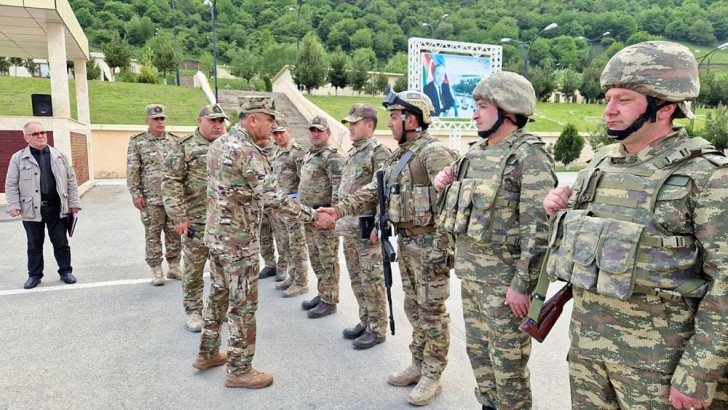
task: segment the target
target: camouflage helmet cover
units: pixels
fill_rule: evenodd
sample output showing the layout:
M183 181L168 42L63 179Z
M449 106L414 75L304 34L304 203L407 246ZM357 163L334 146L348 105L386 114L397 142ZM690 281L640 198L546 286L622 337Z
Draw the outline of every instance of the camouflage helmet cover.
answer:
M419 91L413 90L408 90L395 94L392 90L383 102L383 106L389 111L396 110L404 110L409 111L421 116L424 124L432 124L435 110L431 99L425 94Z
M626 47L613 56L609 61L601 74L600 83L601 87L605 92L612 88L626 88L642 94L671 102L683 102L697 97L700 90L698 64L693 54L684 46L678 43L663 41L647 41ZM686 116L693 116L689 108L684 104L678 105Z
M534 114L536 103L536 97L534 89L531 83L524 77L516 73L504 71L494 73L489 76L482 78L473 90L472 96L476 101L483 100L500 108L506 112L523 115L528 117Z

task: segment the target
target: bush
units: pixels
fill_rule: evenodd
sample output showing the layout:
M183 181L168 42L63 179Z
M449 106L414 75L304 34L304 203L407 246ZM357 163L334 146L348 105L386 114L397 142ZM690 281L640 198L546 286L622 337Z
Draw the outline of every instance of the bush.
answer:
M728 107L724 106L720 106L712 113L707 114L705 127L702 133L702 137L709 141L719 150L725 150L728 145Z
M123 82L136 83L137 81L137 74L135 74L129 71L130 70L123 69L115 76L115 80L118 81Z
M159 74L158 70L152 65L143 65L140 73L137 78L138 82L140 83L157 84L157 78Z
M561 133L554 147L554 159L563 163L568 170L571 163L577 159L578 159L584 146L584 140L578 133L578 131L573 124L567 124L563 131Z

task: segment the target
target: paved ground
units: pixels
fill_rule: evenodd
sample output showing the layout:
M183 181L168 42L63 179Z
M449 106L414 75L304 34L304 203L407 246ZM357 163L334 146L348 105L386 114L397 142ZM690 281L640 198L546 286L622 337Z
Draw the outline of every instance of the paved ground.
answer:
M269 278L260 282L257 352L253 366L274 375L274 386L258 391L224 388L224 367L199 372L191 367L200 337L185 330L179 281L172 281L161 287L150 286L148 269L143 261L143 228L124 185L97 185L82 198L84 207L75 236L71 239L74 273L80 281L75 285L64 285L58 278L50 244L45 244L46 275L38 288L28 291L21 289L26 277L25 236L20 222L0 222L0 235L4 242L0 263L0 409L144 409L149 408L370 409L406 409L409 389L389 386L385 381L386 373L405 367L409 359L408 346L411 330L402 308L402 293L397 270L393 293L398 334L389 336L386 343L366 351L355 351L341 336L341 329L357 322L357 309L346 272L342 268L341 301L337 314L318 320L307 319L299 304L304 298L282 299ZM568 342L566 331L570 306L544 345L535 344L530 364L535 409L568 409L569 397L566 357ZM453 277L448 305L452 320L449 364L443 375L443 393L428 407L434 409L480 409L473 395L474 380L465 349L459 281ZM562 182L570 183L572 176L562 176ZM316 279L310 272L311 285Z

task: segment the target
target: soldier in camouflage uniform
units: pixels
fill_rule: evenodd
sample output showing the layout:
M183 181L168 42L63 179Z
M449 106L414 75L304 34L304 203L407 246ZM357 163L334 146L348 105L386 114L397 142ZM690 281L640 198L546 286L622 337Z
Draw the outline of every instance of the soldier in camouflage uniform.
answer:
M202 327L203 297L204 284L203 275L204 267L209 255L209 251L203 240L205 225L207 202L206 192L207 182L206 156L211 143L225 132L226 115L218 105L209 105L201 108L198 117L198 127L193 133L180 139L172 145L166 156L167 169L162 182L163 200L167 213L175 225L175 229L182 237L184 276L182 285L183 297L183 306L187 317L186 324L189 331L200 332ZM209 269L216 270L220 268L212 263Z
M251 365L255 351L258 290L259 243L258 238L261 213L264 206L272 208L279 214L304 222L312 222L321 217L310 208L299 204L280 192L269 164L260 147L266 144L275 125L275 105L271 97L250 97L245 108L249 115L240 134L228 133L212 143L208 151L207 218L204 240L210 251L211 262L219 265L222 269L211 272L211 287L199 352L192 366L201 370L228 363L225 385L229 387L262 388L272 384L273 376L256 371ZM229 331L228 353L219 352L222 320L227 307Z
M571 347L569 354L572 402L575 409L651 409L728 408L728 318L728 208L725 201L728 182L728 159L701 137L690 138L683 127L673 127L673 118L692 117L688 102L699 95L698 66L692 53L684 46L671 42L649 41L626 47L611 58L599 79L607 99L604 116L609 136L620 142L600 149L587 168L580 172L572 188L560 186L549 193L543 204L553 221L546 271L551 278L569 281L574 289L574 304L570 329Z
M309 122L309 131L312 145L303 158L300 173L299 191L301 203L316 209L322 207L330 207L338 202L338 190L341 178L342 155L329 142L331 132L324 118L317 116ZM302 308L308 311L307 316L312 319L324 317L336 312L336 306L339 301L339 270L338 255L339 239L336 233L332 231L318 228L309 224L305 226L306 232L306 240L309 252L310 263L318 280L318 295L312 299L302 302Z
M438 173L456 159L456 154L428 134L427 129L433 120L434 109L430 100L425 94L417 91L406 91L398 94L390 93L383 103L390 112L389 126L400 146L384 164L389 195L388 214L398 233L399 265L405 297L405 311L413 329L411 348L412 362L406 369L389 374L387 379L390 384L397 386L406 386L418 383L408 396L408 401L412 404L421 406L430 403L441 390L440 377L446 365L449 346L449 316L446 310L445 302L449 296L449 268L447 264L448 245L446 236L435 232L435 217L437 209L437 198L432 182ZM377 185L375 181L343 199L335 208L321 211L340 217L359 214L375 207L377 203Z
M547 217L542 205L543 199L556 184L553 159L546 151L541 139L529 133L523 128L535 111L536 97L531 83L520 75L509 72L498 72L482 79L473 92L476 108L473 117L482 141L473 144L468 152L452 166L444 169L435 180L436 190L446 189L437 227L455 237L455 272L461 280L461 288L468 355L477 381L476 397L484 409L530 409L532 405L531 392L527 364L531 350L530 337L518 328L529 307L529 295L535 286L548 238Z
M354 349L367 349L385 341L387 324L386 297L382 267L381 246L376 241L376 232L371 236L363 234L357 215L338 219L336 231L344 237L344 253L353 291L359 307L359 323L343 331L344 338L351 339ZM348 116L341 121L344 125L348 123L352 145L343 168L341 183L339 187L339 198L343 198L371 182L375 177L375 173L391 155L391 151L372 136L377 124L377 114L374 107L364 104L355 104L351 109ZM363 213L373 219L377 209L373 208Z
M152 285L164 285L165 281L161 266L163 254L161 236L164 230L166 259L169 267L167 278L182 280L182 273L179 265L181 242L180 235L175 231L173 223L166 213L162 199L161 184L165 169L164 156L177 136L166 132L166 119L165 108L157 103L146 107L146 122L149 127L147 131L131 137L128 147L127 160L127 185L133 199L134 206L140 210L142 222L145 228L146 260L152 271Z
M274 243L274 218L269 209L264 209L260 227L260 253L265 265L259 273L259 279L275 276L277 282L283 281L287 275L287 268L285 259L282 254L283 250L279 243ZM268 161L272 164L275 155L277 151L277 147L271 140L267 145L261 148ZM276 258L276 249L278 249L278 258Z
M284 290L283 297L294 297L308 292L308 255L305 242L305 233L304 226L299 222L280 217L273 217L275 241L279 249L283 250L283 255L287 268L287 278L276 285L276 289ZM272 164L273 172L278 182L279 190L294 200L298 201L299 170L305 151L299 144L294 141L286 120L277 120L278 127L274 129L272 136L278 147L277 151L273 158Z

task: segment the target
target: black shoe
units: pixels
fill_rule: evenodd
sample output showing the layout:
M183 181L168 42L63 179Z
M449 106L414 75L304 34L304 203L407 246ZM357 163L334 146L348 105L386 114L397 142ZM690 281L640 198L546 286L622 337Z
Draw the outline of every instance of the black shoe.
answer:
M349 328L344 329L343 333L343 337L346 339L352 340L357 338L360 336L365 332L366 328L360 323L359 322L356 326Z
M337 312L337 306L334 304L329 304L321 300L318 305L314 308L307 312L308 318L315 319L324 317Z
M313 298L313 299L302 302L301 306L303 310L310 310L317 306L321 300L319 295Z
M386 336L379 336L369 331L365 331L362 335L355 339L352 343L355 349L359 350L363 350L368 349L378 344L382 343L386 340Z
M276 267L265 266L259 273L259 279L263 279L274 276L276 275L277 271Z
M496 408L494 407L489 406L485 405L483 405L482 408L482 410L496 410Z
M34 288L39 284L41 283L41 278L30 276L24 285L24 289L30 289Z
M67 284L74 284L78 281L77 280L73 274L69 272L65 273L60 274L60 277L63 282Z

